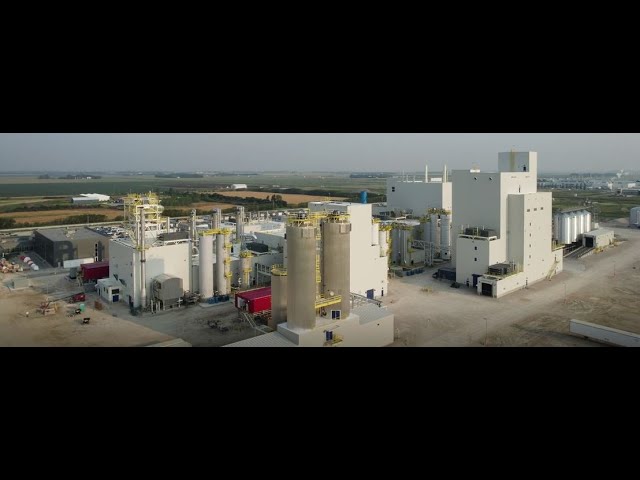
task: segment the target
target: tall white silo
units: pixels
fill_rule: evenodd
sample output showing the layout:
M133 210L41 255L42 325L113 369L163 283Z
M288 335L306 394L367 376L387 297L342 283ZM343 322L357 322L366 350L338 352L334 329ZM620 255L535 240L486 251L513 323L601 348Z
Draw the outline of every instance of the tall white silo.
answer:
M562 215L561 241L561 243L566 244L571 243L570 239L571 229L571 223L570 216L567 212Z
M441 237L442 259L450 259L451 235L451 214L442 214L441 217Z

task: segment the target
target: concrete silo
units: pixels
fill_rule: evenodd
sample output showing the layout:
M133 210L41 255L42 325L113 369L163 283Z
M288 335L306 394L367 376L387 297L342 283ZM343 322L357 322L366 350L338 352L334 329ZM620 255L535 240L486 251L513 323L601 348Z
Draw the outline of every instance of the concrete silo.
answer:
M345 218L330 215L322 224L322 244L323 252L322 257L323 261L322 268L322 293L326 298L341 295L340 309L341 313L340 318L347 318L350 313L350 242L351 224Z
M316 321L315 303L316 299L316 229L313 225L301 223L286 226L288 260L287 265L287 318L288 326L293 329L311 329L315 327Z
M441 255L443 259L450 259L451 235L451 213L445 213L441 215L441 243L442 255Z
M287 288L288 279L287 270L281 265L273 265L271 271L271 318L269 327L275 330L280 323L287 322Z
M237 207L236 224L236 241L239 242L241 241L244 230L244 224L245 210L243 206Z
M431 214L431 223L430 240L433 245L435 249L439 249L441 242L441 229L439 215L436 213Z
M207 299L212 297L214 292L213 263L213 235L205 235L200 238L199 255L199 279L200 293L203 299Z

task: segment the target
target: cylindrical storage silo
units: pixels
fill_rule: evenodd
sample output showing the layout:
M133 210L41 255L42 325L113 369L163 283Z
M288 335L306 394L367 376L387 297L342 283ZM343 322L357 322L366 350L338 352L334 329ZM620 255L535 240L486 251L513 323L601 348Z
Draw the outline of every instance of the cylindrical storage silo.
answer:
M561 243L566 244L570 244L570 217L568 213L564 213L566 214L562 214L562 218L561 223L562 221L561 236Z
M561 239L560 230L561 232L561 215L557 214L553 216L553 239L560 241Z
M207 299L213 296L214 291L213 272L213 236L209 235L205 235L201 237L199 247L199 288L202 298Z
M226 288L226 281L224 273L224 261L225 257L224 240L224 234L216 234L216 252L215 275L216 280L215 287L219 295L225 294Z
M322 289L324 297L329 297L340 294L342 298L340 305L333 305L327 308L332 310L341 309L340 319L346 319L350 313L350 242L351 224L343 220L332 220L330 216L322 225L322 246L323 250L322 257L323 261L322 276Z
M584 232L584 212L582 211L578 211L580 212L576 212L577 218L577 236L581 236Z
M379 233L380 256L381 257L387 257L388 255L388 243L389 231L385 229L386 230L380 230Z
M252 254L248 251L243 251L240 256L241 258L241 270L242 286L247 289L250 285L250 276L252 269L252 259L251 261Z
M287 323L290 328L313 329L315 325L316 275L315 276L316 248L315 227L311 225L288 225L286 230L288 250L287 279Z
M586 211L585 218L585 233L589 233L592 229L591 223L592 217L590 212L588 211Z
M231 230L226 230L226 233L224 235L224 248L225 252L224 257L224 274L226 282L225 286L224 295L230 294L231 290L232 277L231 268Z
M441 217L441 237L442 259L450 259L451 234L451 214L442 214Z
M220 228L220 217L218 214L217 208L212 211L211 220L211 228L216 230Z
M577 237L577 230L578 232L577 222L578 218L576 213L574 211L571 216L571 231L570 242L572 243L576 241Z
M431 238L431 242L434 246L434 248L440 248L440 242L441 232L439 216L438 214L431 214L431 230L430 234Z
M375 245L379 245L379 223L377 222L373 222L372 225L372 229L371 244L375 246Z
M271 272L271 324L268 326L275 330L279 324L287 321L287 284L288 278L286 270L275 268Z
M243 205L238 207L237 206L236 225L236 242L240 242L242 238L244 231L244 218L245 214Z

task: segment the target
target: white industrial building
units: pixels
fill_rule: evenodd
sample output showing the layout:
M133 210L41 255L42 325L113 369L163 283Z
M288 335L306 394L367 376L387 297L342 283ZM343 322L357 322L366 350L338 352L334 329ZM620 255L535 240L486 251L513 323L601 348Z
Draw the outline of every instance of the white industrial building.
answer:
M481 294L498 297L559 273L563 267L563 249L554 249L552 243L552 193L537 193L537 152L506 152L499 154L499 171L495 173L481 172L477 169L455 171L453 175L453 230L455 239L453 253L457 283L471 283Z
M184 290L191 290L190 277L191 246L189 240L182 240L181 243L168 243L156 241L149 245L145 252L146 278L145 288L149 299L153 280L158 275L166 274L182 278ZM132 307L139 307L141 303L141 283L140 252L132 241L128 239L119 239L110 241L109 258L110 278L121 284L119 299L126 302Z
M72 197L72 201L74 204L91 203L101 202L105 202L110 200L110 196L94 193L90 194L81 194L77 197Z
M582 246L590 248L603 248L612 245L614 241L614 231L607 229L598 229L587 233L583 235L582 242Z
M411 214L417 217L427 214L428 210L435 209L442 209L450 212L452 208L452 184L448 179L446 166L445 165L442 177L436 178L429 178L428 172L425 168L425 180L410 180L407 176L387 178L387 209L394 211L398 214L403 212Z
M247 190L248 188L247 184L233 184L229 187L233 190Z
M350 260L350 277L351 293L377 298L388 292L388 231L380 230L378 222L373 222L371 204L339 202L309 202L309 213L330 212L337 212L347 214L352 227L350 242L351 255Z

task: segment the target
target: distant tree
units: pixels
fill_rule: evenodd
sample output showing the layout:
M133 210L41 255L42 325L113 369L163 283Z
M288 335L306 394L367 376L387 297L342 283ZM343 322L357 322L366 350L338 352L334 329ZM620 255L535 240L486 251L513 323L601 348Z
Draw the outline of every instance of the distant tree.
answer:
M9 228L14 228L16 224L15 219L10 217L5 217L7 218L0 218L0 228L4 229Z
M40 175L39 174L38 179L50 179L51 177L47 174L42 174L44 175Z

